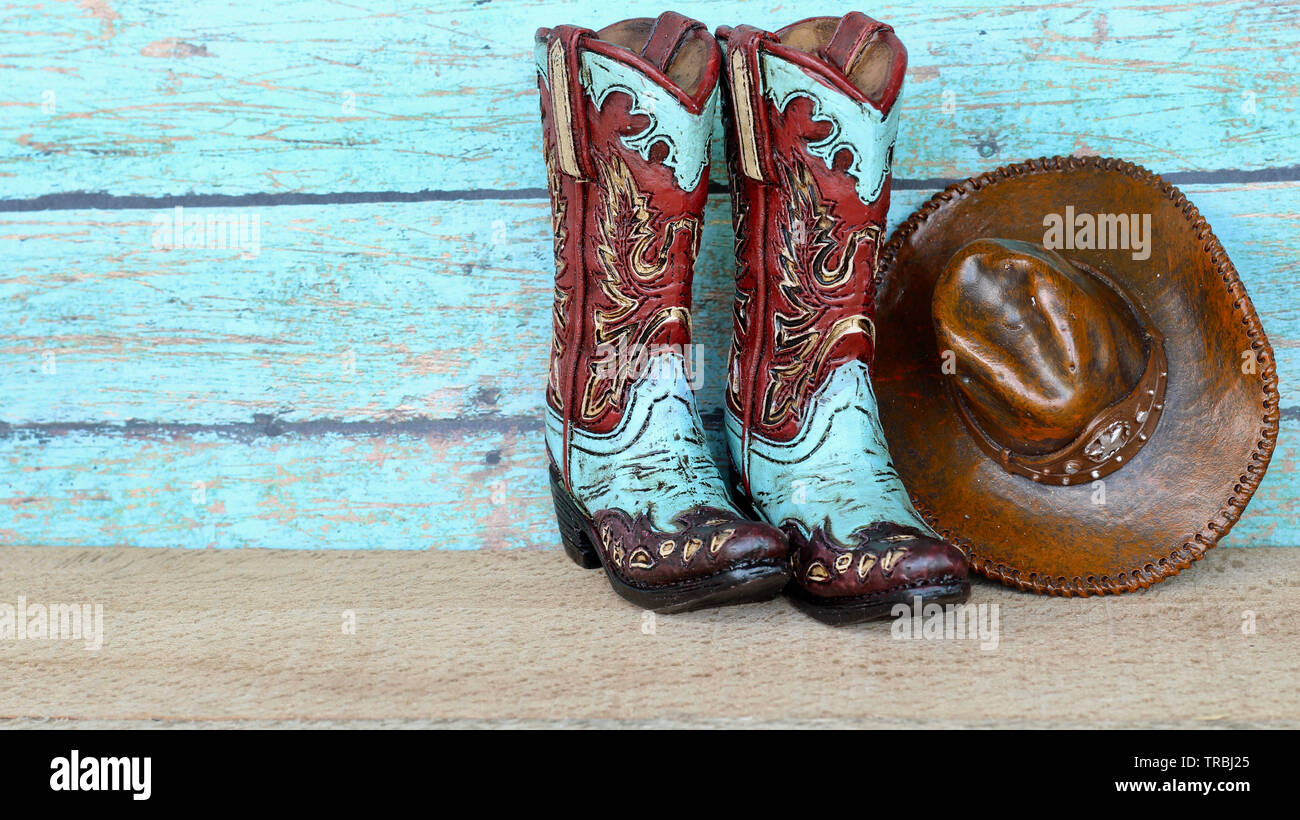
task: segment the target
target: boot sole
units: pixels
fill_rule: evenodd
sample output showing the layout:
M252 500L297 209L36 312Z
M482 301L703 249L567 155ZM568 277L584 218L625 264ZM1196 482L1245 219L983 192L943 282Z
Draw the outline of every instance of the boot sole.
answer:
M788 583L790 574L787 562L757 562L704 577L669 585L653 587L639 587L622 580L608 567L597 549L593 522L565 487L553 464L550 469L551 489L564 550L571 560L584 569L602 568L615 592L638 607L665 614L685 612L698 609L765 601L776 597Z
M888 591L875 595L841 599L828 598L811 595L795 582L785 592L796 608L818 621L833 626L845 626L892 617L892 609L899 604L907 605L910 612L915 599L920 598L922 604L953 604L965 602L969 598L970 586L968 581L954 581L949 582L910 586Z

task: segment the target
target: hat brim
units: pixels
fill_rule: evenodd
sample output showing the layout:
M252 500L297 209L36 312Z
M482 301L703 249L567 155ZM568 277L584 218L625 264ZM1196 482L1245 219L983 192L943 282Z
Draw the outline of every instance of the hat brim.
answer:
M1146 587L1191 566L1235 524L1262 479L1276 441L1279 418L1278 382L1272 348L1234 268L1207 223L1179 190L1145 169L1116 159L1057 157L1011 165L953 185L931 199L897 229L882 253L877 278L875 383L883 425L894 462L919 511L940 534L965 550L977 572L1029 591L1069 595L1117 593ZM1150 258L1136 261L1131 250L1066 250L1061 252L1108 273L1143 307L1164 336L1169 375L1162 418L1148 442L1128 464L1097 482L1065 487L1043 485L1006 471L977 445L958 415L945 382L931 311L934 282L954 253L973 239L995 237L1043 244L1045 214L1063 213L1068 205L1078 214L1151 214Z

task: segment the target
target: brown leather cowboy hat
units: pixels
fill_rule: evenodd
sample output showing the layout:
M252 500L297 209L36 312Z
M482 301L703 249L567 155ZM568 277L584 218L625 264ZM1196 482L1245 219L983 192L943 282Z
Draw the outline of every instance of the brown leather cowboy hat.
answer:
M1081 596L1141 589L1186 569L1234 526L1265 473L1278 433L1279 399L1274 355L1237 273L1205 220L1179 190L1141 167L1116 159L1056 157L1009 166L951 185L902 223L882 253L877 284L875 381L882 422L895 464L919 511L942 536L964 548L977 572L1034 592Z

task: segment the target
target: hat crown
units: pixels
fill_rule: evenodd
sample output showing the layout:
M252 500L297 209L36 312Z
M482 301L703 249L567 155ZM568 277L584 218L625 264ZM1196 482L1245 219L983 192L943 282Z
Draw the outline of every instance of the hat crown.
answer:
M951 258L935 284L932 309L940 352L951 350L956 361L952 384L983 433L1010 453L1029 456L1051 453L1077 440L1106 409L1128 396L1143 377L1149 351L1141 321L1120 292L1100 274L1039 245L1004 239L979 239L964 246Z

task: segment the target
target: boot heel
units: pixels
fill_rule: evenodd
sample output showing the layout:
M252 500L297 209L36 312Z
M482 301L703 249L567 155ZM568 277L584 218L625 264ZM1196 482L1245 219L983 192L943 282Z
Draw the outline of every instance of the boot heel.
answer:
M589 535L590 525L585 514L579 509L553 465L550 469L550 484L556 512L556 517L564 549L570 559L584 569L594 569L602 567L599 557L593 546Z

